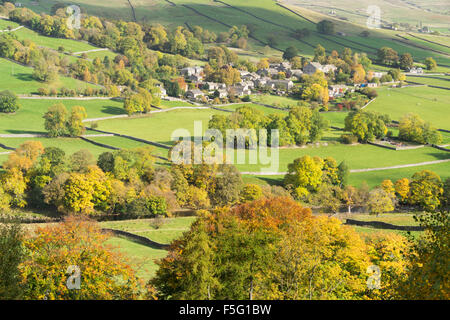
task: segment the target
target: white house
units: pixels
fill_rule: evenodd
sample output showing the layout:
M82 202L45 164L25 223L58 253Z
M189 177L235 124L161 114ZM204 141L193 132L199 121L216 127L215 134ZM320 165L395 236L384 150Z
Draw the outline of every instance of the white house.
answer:
M317 72L318 71L325 73L333 72L337 70L337 67L331 64L325 65L323 65L317 62L310 62L303 68L303 72L306 74L311 75Z
M186 97L191 100L196 100L200 97L204 96L204 94L201 90L197 89L193 89L186 92Z

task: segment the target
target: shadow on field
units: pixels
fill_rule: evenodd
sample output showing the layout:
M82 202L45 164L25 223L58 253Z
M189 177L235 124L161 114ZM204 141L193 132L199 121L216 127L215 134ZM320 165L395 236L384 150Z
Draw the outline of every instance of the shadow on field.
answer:
M41 135L46 134L46 132L38 131L21 130L9 129L5 130L5 131L11 134L34 134Z
M113 106L105 106L103 107L102 108L102 112L108 114L114 115L118 115L125 114L125 110L122 108L117 107Z
M18 79L18 80L25 81L35 81L35 80L32 75L33 74L25 73L16 73L18 74L14 74L14 77Z
M450 159L450 153L430 153L428 154L434 157L438 160L445 160Z

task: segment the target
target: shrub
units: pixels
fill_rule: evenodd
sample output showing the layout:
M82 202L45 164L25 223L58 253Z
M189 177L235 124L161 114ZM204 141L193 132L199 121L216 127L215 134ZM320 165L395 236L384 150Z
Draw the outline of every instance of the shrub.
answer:
M340 138L342 143L347 144L353 144L357 142L359 138L352 134L342 134Z

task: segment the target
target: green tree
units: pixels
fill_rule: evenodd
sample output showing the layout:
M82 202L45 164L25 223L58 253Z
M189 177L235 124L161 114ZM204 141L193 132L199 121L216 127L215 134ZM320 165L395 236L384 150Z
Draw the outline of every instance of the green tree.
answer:
M405 53L400 56L399 64L400 68L404 69L404 70L412 68L414 64L414 61L410 53Z
M291 61L290 60L297 56L299 52L298 49L292 46L289 46L284 52L282 58L283 56L283 59Z
M23 245L23 239L24 235L20 224L16 223L2 223L0 226L0 299L3 300L18 299L22 298L21 277L19 266L26 257L26 254Z
M410 204L418 206L423 209L429 211L433 211L439 207L440 203L440 198L443 192L442 182L439 176L435 173L429 170L424 170L414 174L410 182L410 194L408 200Z
M335 32L335 24L332 22L328 20L323 20L316 24L317 30L317 31L324 34L333 35Z
M435 60L433 58L429 57L425 59L425 62L424 62L427 69L428 70L435 70L437 68L437 64Z
M66 125L67 124L66 119L67 121L68 114L67 110L63 104L59 103L50 107L43 117L45 121L44 125L50 137L56 137L63 136L68 134L68 129Z
M20 107L17 96L12 92L7 90L5 91L1 91L0 94L0 112L7 113L13 113L17 111Z

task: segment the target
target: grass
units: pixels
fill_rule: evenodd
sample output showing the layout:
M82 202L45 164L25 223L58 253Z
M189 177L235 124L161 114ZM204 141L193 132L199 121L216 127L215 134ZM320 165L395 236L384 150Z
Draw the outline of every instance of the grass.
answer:
M0 79L0 88L9 90L17 94L36 94L39 88L44 87L54 88L58 90L63 87L74 89L90 87L97 87L95 86L72 78L60 76L58 81L50 83L42 83L35 80L32 75L34 73L32 68L23 66L12 62L2 58L0 58L0 74L2 75Z
M153 225L154 219L142 219L136 220L116 221L104 222L100 223L103 228L108 228L126 231L135 234L146 237L156 242L167 244L171 243L175 239L179 238L183 232L187 231L192 223L198 218L195 217L179 217L175 218L166 218L163 224L158 229Z
M66 155L70 155L82 149L87 149L95 156L97 156L104 152L110 150L89 143L77 138L0 138L0 143L1 143L9 147L17 148L22 144L27 141L40 141L44 147L56 147L60 148L66 152Z
M450 104L447 102L450 101L450 91L441 89L426 87L411 87L409 88L400 88L396 89L382 88L378 90L378 98L368 106L365 110L376 111L385 114L389 114L393 120L400 120L402 116L408 113L416 113L424 120L429 121L434 127L445 129L450 129Z
M159 113L142 118L118 119L99 121L99 129L107 131L125 134L152 141L168 144L173 144L170 138L175 129L184 129L189 130L190 134L194 134L194 121L201 121L203 128L203 132L207 129L208 123L213 114L220 114L225 112L213 110L194 110L188 109L186 110L175 110L167 112Z
M443 181L446 179L450 178L450 162L443 163L430 165L396 169L381 171L377 171L357 173L350 173L349 184L356 186L360 186L364 180L371 188L375 186L380 185L383 180L389 179L395 182L399 179L406 178L410 179L414 173L424 170L430 170L436 173L440 176Z
M37 100L31 99L20 99L21 108L15 114L0 114L0 121L2 125L0 128L0 133L14 134L23 133L45 133L44 122L43 116L47 111L49 107L58 103L64 104L69 111L74 106L84 106L87 112L88 118L96 118L124 114L123 103L116 100L69 100L47 99L41 99Z
M350 169L363 169L385 167L396 165L410 164L445 159L450 159L450 154L430 147L426 147L417 149L396 151L368 145L361 144L352 146L339 144L337 145L330 145L326 147L314 147L279 149L279 162L275 161L275 167L278 163L279 167L277 171L282 172L287 171L287 165L297 158L307 155L314 157L318 156L322 158L331 157L335 159L338 163L345 160ZM248 163L236 165L239 170L257 172L262 168L267 167L257 164L249 164Z
M154 241L161 243L169 243L173 240L181 236L183 232L187 231L189 227L196 219L195 217L180 217L176 218L169 218L159 229L155 229L152 225L152 219L103 222L99 224L104 228L111 228L126 231L147 237ZM132 265L137 271L139 277L146 281L153 277L158 267L155 262L155 259L161 259L167 255L167 251L165 250L151 248L124 238L118 237L113 237L107 241L112 245L117 246L119 251L129 258Z
M437 86L449 88L450 90L450 76L446 76L442 75L438 76L430 76L425 75L421 76L408 76L406 81L410 81L418 83Z
M163 258L167 255L167 251L160 249L156 249L148 247L132 241L125 238L116 237L112 237L106 243L112 245L127 258L130 264L136 272L138 277L143 280L146 281L150 280L155 274L158 267L154 260Z

